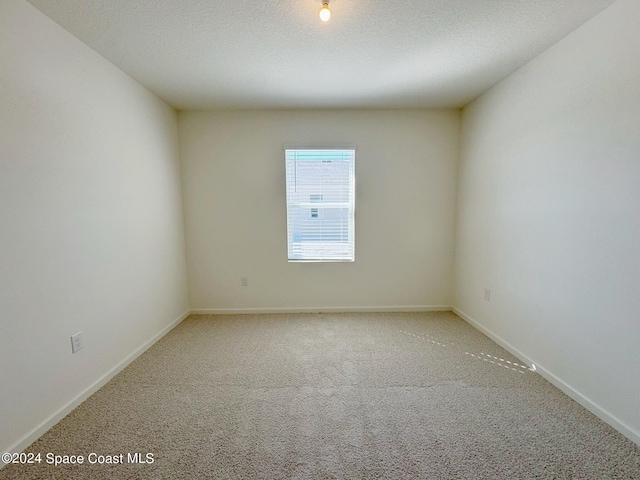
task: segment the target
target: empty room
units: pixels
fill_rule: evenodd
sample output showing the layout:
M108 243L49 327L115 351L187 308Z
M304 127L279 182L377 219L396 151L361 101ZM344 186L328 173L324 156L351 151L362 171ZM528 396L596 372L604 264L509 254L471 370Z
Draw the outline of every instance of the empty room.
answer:
M638 0L278 0L248 1L0 0L0 479L197 479L640 479L640 29Z

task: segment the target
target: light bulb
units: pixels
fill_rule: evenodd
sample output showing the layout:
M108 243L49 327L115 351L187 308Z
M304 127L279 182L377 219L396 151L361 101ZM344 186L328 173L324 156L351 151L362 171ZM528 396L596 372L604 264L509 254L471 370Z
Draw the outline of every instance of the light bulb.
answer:
M331 15L331 11L328 7L328 3L324 2L319 14L320 19L324 22L326 22L330 19Z

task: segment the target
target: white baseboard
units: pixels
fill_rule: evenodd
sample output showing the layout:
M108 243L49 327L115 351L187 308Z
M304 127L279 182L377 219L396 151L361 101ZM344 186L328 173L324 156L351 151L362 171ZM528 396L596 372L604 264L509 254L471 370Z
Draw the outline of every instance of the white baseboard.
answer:
M503 339L486 328L471 317L455 307L453 307L452 311L476 329L480 331L496 343L515 356L523 363L531 367L535 364L536 372L541 367L536 363L533 360Z
M59 410L45 420L14 444L0 450L3 452L21 452L34 442L89 397L103 386L137 358L187 317L191 313L187 311L174 320L100 378L88 387ZM0 470L6 465L2 462L0 462Z
M408 305L406 306L386 306L366 307L362 306L352 307L313 307L273 308L220 308L198 309L191 310L191 314L200 315L208 314L212 315L231 314L276 314L299 313L361 313L412 312L443 311L451 311L452 307L448 305Z
M490 338L495 342L525 363L530 366L535 365L536 372L571 398L595 415L635 443L640 446L640 432L636 431L614 415L609 412L577 390L568 383L557 376L548 369L536 362L500 337L454 306L451 310L472 326Z

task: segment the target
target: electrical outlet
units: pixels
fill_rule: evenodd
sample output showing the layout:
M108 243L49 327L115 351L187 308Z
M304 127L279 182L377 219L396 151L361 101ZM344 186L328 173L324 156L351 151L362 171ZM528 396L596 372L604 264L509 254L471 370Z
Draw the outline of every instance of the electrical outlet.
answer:
M82 332L79 332L71 336L72 352L72 353L76 353L83 348L83 343Z
M247 287L248 285L248 278L246 277L241 277L241 286L243 287Z
M487 288L484 288L484 300L489 301L490 301L490 296L491 290Z

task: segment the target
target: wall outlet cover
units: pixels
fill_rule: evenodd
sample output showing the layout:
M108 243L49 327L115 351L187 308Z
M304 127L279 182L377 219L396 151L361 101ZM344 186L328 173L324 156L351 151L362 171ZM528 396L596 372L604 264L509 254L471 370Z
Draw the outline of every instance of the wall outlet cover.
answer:
M83 348L83 343L82 332L79 332L71 336L72 352L72 353L76 353Z

